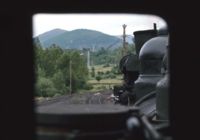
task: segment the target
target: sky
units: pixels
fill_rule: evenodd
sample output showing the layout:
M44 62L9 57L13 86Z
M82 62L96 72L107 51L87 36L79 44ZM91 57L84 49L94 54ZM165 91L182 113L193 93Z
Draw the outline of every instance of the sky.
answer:
M42 13L44 14L35 14L32 19L33 27L33 37L37 36L43 33L57 28L62 29L69 31L71 31L77 29L89 29L98 31L111 35L121 35L123 34L123 30L122 25L125 24L127 25L126 30L126 34L133 35L133 32L136 31L140 30L153 29L153 23L156 23L158 29L164 27L162 26L166 26L166 22L160 17L154 15L150 15L128 14L46 14Z

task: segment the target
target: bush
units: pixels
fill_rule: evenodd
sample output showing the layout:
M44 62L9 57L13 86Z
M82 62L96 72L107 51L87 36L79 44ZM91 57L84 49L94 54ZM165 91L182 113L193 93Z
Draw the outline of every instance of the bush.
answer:
M92 67L91 77L95 77L95 69L96 68Z
M66 93L67 91L66 83L65 82L65 78L63 77L65 77L63 73L60 71L58 71L58 72L54 74L52 78L53 86L54 87L56 88L57 92L58 93L62 95Z
M56 94L57 94L58 91L54 88L52 87L46 89L46 95L45 93L44 97L52 97Z
M105 74L110 74L112 72L110 71L106 71Z
M57 97L61 96L61 94L57 93L52 97Z
M102 90L106 89L106 86L101 86L97 87L98 90Z
M84 85L83 89L88 90L94 89L93 88L93 86L89 84L85 84L87 85Z
M100 71L98 71L97 74L100 75L104 75L104 72Z
M117 66L114 66L111 71L112 73L117 74L121 74L120 70L119 69Z
M107 76L112 79L116 78L116 75L112 73L111 73Z
M103 65L104 69L106 67L110 67L110 64L106 63L108 64Z
M97 77L96 75L96 80L99 82L102 78L102 77L98 75Z
M36 86L36 90L35 92L36 96L49 97L55 96L53 95L58 91L54 88L53 83L50 79L42 77L39 77L39 78L35 86Z

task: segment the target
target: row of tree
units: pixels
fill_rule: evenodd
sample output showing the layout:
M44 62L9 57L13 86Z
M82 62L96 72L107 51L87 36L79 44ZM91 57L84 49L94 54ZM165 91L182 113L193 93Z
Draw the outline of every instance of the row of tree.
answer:
M86 60L85 56L81 55L79 50L64 50L54 44L51 47L44 49L41 45L38 38L37 37L34 41L35 57L35 73L36 77L35 88L35 92L36 96L44 96L42 97L59 95L68 94L70 90L70 83L71 85L72 93L75 93L77 90L82 89L86 89L91 88L87 83L88 74L88 70L86 66Z

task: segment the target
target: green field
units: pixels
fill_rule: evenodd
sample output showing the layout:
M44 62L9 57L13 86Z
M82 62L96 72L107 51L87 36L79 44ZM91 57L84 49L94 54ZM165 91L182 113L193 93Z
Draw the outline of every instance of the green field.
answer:
M88 81L86 82L89 84L93 86L92 92L93 91L95 91L107 89L112 89L114 85L118 85L122 84L122 75L114 75L117 77L113 78L103 78L99 81L98 81L94 78L90 77ZM110 65L109 67L105 67L102 65L96 65L95 67L94 65L95 71L95 75L99 74L98 73L98 72L102 72L105 73L112 70L112 67L115 65ZM91 68L90 71L91 73Z
M96 74L99 72L102 72L111 71L111 70L114 65L108 66L110 67L105 67L102 65L98 65L94 66ZM91 70L90 69L90 71L91 71Z

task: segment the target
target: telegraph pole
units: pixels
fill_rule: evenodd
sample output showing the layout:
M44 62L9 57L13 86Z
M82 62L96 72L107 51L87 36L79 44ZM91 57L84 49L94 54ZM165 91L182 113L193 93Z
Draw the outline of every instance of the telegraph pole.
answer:
M87 49L87 66L89 70L90 68L90 49Z
M70 80L70 96L72 93L72 66L71 53L70 55L70 59L69 66Z
M126 55L127 54L126 41L126 34L125 30L127 26L128 25L123 24L122 26L123 28L123 46L122 53L122 57Z

